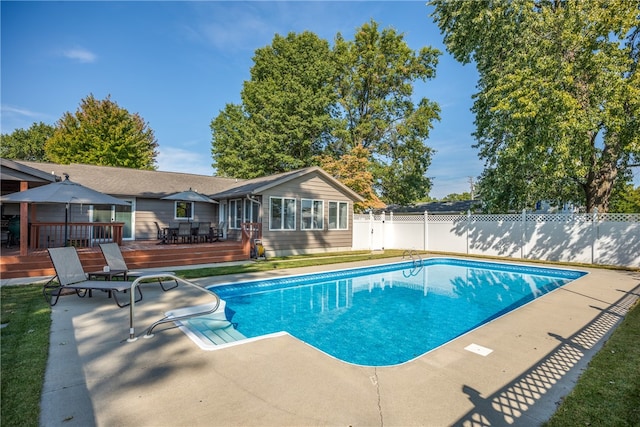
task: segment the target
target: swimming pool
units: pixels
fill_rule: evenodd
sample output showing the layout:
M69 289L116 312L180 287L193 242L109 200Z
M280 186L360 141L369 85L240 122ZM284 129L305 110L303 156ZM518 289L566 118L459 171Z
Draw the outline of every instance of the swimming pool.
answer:
M417 265L413 262L395 263L369 267L222 285L211 287L226 303L226 316L240 336L253 338L284 331L320 350L345 362L369 366L384 366L404 363L572 281L586 274L580 271L434 257ZM202 320L186 321L188 327L199 329L208 327Z

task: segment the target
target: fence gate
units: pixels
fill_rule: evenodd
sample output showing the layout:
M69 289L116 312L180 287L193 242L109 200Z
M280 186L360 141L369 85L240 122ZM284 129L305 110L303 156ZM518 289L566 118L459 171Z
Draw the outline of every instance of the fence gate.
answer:
M384 223L385 225L384 213L381 215L373 215L372 221L370 223L371 245L371 250L384 250Z

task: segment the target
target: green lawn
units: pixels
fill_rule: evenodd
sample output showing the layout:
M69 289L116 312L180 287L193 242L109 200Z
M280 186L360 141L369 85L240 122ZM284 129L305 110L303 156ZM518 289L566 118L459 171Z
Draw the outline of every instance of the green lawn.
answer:
M1 411L0 426L39 426L39 405L48 353L51 311L41 294L42 284L0 287L0 323L6 326L0 330L1 348L0 374L1 382ZM575 388L565 400L546 426L640 426L640 304L636 304L602 349L592 360ZM179 271L179 276L186 278L191 278L317 265L401 256L403 251L385 251L385 254L352 253L329 256L310 256L273 259L243 265Z
M0 354L1 380L1 411L0 426L38 426L40 410L39 406L49 348L49 336L51 321L51 309L42 296L42 285L24 285L22 286L7 286L0 288L0 323L5 326L0 330L1 348Z

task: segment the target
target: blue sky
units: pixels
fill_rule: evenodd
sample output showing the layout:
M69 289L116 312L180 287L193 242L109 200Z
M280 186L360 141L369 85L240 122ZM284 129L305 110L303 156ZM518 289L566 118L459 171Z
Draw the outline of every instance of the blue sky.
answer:
M424 1L282 2L237 2L233 1L159 2L61 2L1 1L1 132L5 134L41 121L53 125L66 112L75 112L84 98L91 94L99 100L107 97L132 113L138 113L153 129L159 145L158 170L212 175L210 121L229 103L239 103L243 82L249 79L254 50L271 44L274 35L308 30L332 42L338 32L351 41L356 28L373 19L383 28L391 27L404 34L408 45L416 51L423 46L434 46L442 51L435 80L415 84L415 98L426 97L439 104L443 112L426 144L436 150L428 175L433 178L432 197L441 198L448 194L470 191L469 177L475 178L482 172L482 164L473 148L473 116L470 111L478 74L474 67L460 65L445 51L440 34Z

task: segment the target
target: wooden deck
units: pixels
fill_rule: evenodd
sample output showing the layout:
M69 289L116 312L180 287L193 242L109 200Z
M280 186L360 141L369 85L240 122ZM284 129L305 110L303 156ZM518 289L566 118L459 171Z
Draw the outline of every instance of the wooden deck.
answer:
M156 240L148 241L123 242L121 250L129 269L158 268L176 266L183 266L246 260L250 258L249 252L241 241L222 241L210 243L176 244L160 244ZM9 248L3 247L0 259L0 279L12 279L26 277L54 276L55 272L46 250L30 251L27 256L20 256L18 247ZM105 263L100 248L96 247L78 249L79 256L85 271L101 270Z

